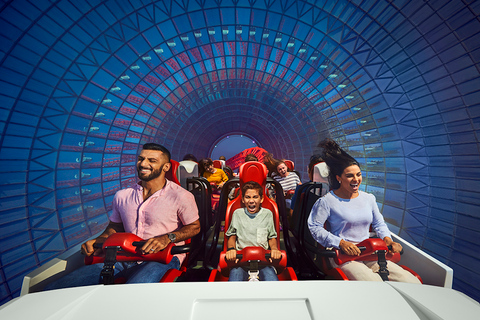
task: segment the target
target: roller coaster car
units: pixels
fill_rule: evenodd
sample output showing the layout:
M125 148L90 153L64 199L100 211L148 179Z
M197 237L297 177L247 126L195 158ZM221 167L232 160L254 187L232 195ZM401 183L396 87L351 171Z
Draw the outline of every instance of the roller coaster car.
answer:
M159 282L172 282L186 271L188 260L188 253L190 249L189 239L185 245L179 246L171 243L164 249L156 253L147 254L143 254L140 249L144 245L145 240L131 233L114 233L108 237L102 245L103 252L99 255L86 256L84 260L85 265L104 263L104 267L101 273L105 285L117 283L122 283L126 280L123 278L114 279L114 263L119 262L146 261L153 261L167 264L171 261L175 254L187 253L187 257L184 260L179 270L175 269L168 270Z
M209 282L218 281L228 281L228 276L231 268L241 266L249 266L256 263L260 265L271 265L275 267L277 271L278 280L297 280L296 274L291 267L287 267L287 259L286 252L281 249L282 257L280 260L274 260L271 263L265 255L270 252L259 247L247 247L237 253L242 254L242 258L238 264L225 261L225 256L227 249L227 238L224 234L223 250L220 254L219 264L217 269L212 270L209 278ZM242 165L239 170L240 180L240 189L246 182L253 181L258 182L262 187L264 191L264 200L261 207L271 210L273 216L275 229L277 232L277 247L280 248L280 237L279 214L278 209L275 202L268 198L266 191L266 185L267 169L265 165L259 162L247 162ZM239 208L242 208L241 194L228 204L225 216L225 230L228 230L229 225L234 211Z
M332 268L327 258L332 258L337 265L352 261L378 261L380 268L379 273L383 280L388 280L388 270L386 267L386 261L397 263L401 260L401 253L393 253L389 252L389 248L382 239L376 238L368 238L357 244L362 253L358 256L353 256L345 254L340 249L326 250L320 250L319 254L322 258L322 268L326 275L339 280L350 280L340 268ZM411 269L405 266L399 266L411 273L423 283L421 277Z

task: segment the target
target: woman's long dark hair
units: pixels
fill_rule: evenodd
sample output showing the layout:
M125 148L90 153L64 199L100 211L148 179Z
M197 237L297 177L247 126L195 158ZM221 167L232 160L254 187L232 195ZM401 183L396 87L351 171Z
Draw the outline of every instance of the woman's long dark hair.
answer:
M340 177L346 168L352 165L357 165L360 169L360 164L352 157L341 148L334 140L328 138L319 143L319 147L322 147L323 149L322 157L325 162L329 168L329 178L330 188L334 190L339 188L340 184L336 178L337 174Z

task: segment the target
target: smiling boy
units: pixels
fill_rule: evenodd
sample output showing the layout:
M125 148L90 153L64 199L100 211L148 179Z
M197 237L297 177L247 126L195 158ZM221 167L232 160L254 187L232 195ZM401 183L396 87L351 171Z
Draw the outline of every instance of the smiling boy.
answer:
M277 234L274 226L273 215L271 211L261 207L263 200L263 188L257 182L251 181L244 184L242 188L242 202L246 207L235 210L232 216L231 222L225 236L228 236L226 259L230 261L236 261L236 255L237 251L249 246L257 246L271 250L271 259L281 259L281 253L278 249L276 240ZM279 281L273 266L266 266L260 270L259 275L261 281ZM244 281L248 280L248 273L240 267L231 269L230 274L229 281Z

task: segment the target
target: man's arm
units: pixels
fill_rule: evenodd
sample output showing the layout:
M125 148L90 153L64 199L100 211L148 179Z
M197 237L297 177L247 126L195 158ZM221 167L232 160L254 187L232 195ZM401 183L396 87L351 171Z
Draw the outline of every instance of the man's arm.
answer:
M167 234L160 236L151 238L147 240L145 244L141 249L144 254L156 253L162 250L171 242ZM184 226L178 230L173 232L176 236L175 242L183 241L193 237L200 232L200 223L197 219L196 221L190 224Z
M118 232L124 232L124 228L123 223L117 223L110 221L105 230L102 234L95 239L89 240L82 244L81 249L82 254L84 254L88 256L92 255L97 250L92 246L96 243L102 244L111 234Z

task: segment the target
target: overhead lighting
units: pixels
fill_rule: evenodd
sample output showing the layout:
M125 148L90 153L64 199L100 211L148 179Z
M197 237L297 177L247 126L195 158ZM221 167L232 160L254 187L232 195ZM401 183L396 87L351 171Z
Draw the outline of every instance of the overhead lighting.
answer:
M79 142L78 145L82 147L84 146L88 147L86 146L91 146L95 145L95 143L90 141L86 141L88 142L83 143L85 142Z
M133 65L135 66L131 66L130 69L133 70L137 70L141 68L137 65Z
M298 52L298 53L302 54L306 52L307 50L307 46L306 44L302 44Z
M325 69L329 66L325 65L320 65L319 68L321 69Z
M335 74L331 74L327 76L329 77L328 78L332 79L337 77L339 76Z
M84 127L83 130L86 131L90 132L97 131L101 128L97 127L91 126L93 127Z
M256 33L256 28L254 27L250 27L249 35L252 36L254 36Z
M222 34L224 35L228 35L229 32L228 27L222 27Z
M295 45L295 40L292 38L290 38L287 44L287 47L291 48L292 47Z
M353 110L355 111L359 111L363 109L359 107L358 107L354 107ZM365 135L367 135L366 133Z
M151 59L151 57L147 55L148 56L143 56L141 59L144 61L150 61Z
M167 45L170 47L175 47L176 45L175 41L173 40L169 41L167 41Z
M242 26L237 26L236 29L236 33L237 35L241 35L243 31L242 28Z
M113 101L110 99L103 99L102 102L102 104L109 104Z
M264 30L263 33L262 38L264 38L264 39L269 37L269 32L270 34L269 30Z
M181 35L180 38L180 39L185 42L188 41L189 41L189 39L188 35L184 34L185 35Z
M355 97L353 95L349 95L344 98L348 99L352 99Z
M213 27L209 27L211 28L208 28L208 31L209 35L215 35L215 29Z
M161 48L157 48L153 50L158 54L160 54L164 52L165 51Z
M110 89L110 92L116 92L121 91L121 88L117 86L113 87Z
M197 30L195 32L194 30L194 35L196 38L200 38L202 35L201 31Z
M344 84L337 85L339 86L337 87L341 89L346 87L346 85L345 84Z

